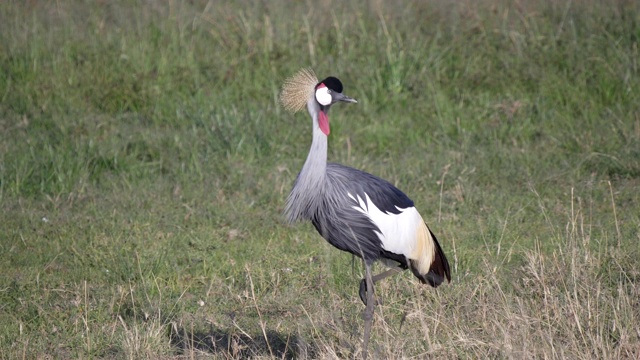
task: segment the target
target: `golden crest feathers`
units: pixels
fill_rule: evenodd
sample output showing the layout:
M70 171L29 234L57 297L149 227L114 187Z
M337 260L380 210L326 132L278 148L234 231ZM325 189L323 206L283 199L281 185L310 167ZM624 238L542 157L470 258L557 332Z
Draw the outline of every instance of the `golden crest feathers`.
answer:
M287 111L294 113L304 109L308 100L313 92L315 85L319 82L314 72L311 68L303 68L294 75L285 80L280 96L280 102Z

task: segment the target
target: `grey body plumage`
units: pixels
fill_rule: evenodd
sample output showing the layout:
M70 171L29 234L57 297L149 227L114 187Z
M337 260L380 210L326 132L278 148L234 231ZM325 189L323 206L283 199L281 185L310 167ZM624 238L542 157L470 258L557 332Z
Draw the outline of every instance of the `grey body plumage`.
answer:
M377 235L380 231L377 225L373 223L369 217L354 209L359 204L348 195L364 198L366 193L380 210L390 213L399 213L398 208L405 208L413 206L413 202L403 193L391 184L384 180L362 171L336 163L327 163L324 174L316 174L321 180L310 182L304 182L309 179L309 174L301 172L296 180L292 194L304 194L304 197L288 199L292 202L300 203L304 211L288 219L293 220L310 220L319 233L332 245L341 250L349 252L371 263L382 257L396 261L406 266L400 254L396 257L384 250L382 243Z

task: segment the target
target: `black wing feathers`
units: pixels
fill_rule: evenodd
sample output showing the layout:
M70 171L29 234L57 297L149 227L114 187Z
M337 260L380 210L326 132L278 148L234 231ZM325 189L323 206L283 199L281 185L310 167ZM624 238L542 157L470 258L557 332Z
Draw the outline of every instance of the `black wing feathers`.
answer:
M436 287L442 283L445 277L449 283L451 280L450 269L448 261L437 239L431 230L429 230L433 240L435 244L435 254L433 263L431 265L430 270L425 276L426 280L431 286Z

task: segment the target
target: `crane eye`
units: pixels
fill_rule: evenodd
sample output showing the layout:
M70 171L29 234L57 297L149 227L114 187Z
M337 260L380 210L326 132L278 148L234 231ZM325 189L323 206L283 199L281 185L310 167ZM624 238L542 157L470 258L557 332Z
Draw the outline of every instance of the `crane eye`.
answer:
M315 94L316 99L319 104L325 106L326 106L330 105L332 101L331 90L325 86L320 86L322 87L317 88Z

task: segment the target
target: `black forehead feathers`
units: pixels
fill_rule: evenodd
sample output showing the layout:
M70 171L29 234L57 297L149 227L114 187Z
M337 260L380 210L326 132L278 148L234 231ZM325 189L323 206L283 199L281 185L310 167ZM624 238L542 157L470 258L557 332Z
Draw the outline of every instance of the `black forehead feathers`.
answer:
M319 82L322 83L328 88L333 91L340 93L342 93L343 89L343 86L341 82L338 78L331 76L330 76Z

